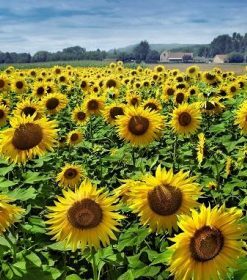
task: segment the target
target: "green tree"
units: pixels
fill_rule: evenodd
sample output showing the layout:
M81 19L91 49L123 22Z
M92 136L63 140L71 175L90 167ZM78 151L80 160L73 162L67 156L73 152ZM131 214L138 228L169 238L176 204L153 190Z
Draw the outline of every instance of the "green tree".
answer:
M134 48L133 53L135 58L138 62L145 61L147 56L150 51L150 47L149 43L145 40L146 41L142 41Z

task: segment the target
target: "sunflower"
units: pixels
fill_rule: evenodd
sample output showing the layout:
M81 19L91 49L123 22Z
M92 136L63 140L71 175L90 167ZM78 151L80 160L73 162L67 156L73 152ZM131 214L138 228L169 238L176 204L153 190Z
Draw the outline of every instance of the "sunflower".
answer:
M0 74L0 92L5 92L9 90L10 86L10 82L7 76L8 75Z
M216 83L217 81L217 75L213 72L209 72L207 71L203 73L203 78L205 82L211 85Z
M76 123L78 125L84 125L88 120L88 116L84 110L81 106L77 106L72 112L72 121Z
M130 107L125 109L125 115L118 117L116 122L120 138L122 138L130 142L134 146L143 146L147 145L153 141L161 136L162 129L164 128L164 117L155 111L145 110L140 107L133 108L135 107Z
M99 115L103 109L104 107L104 98L100 97L96 94L89 94L85 99L83 103L83 107L86 113L90 115Z
M33 116L35 115L35 119L37 119L41 118L44 114L44 112L41 107L39 102L30 99L26 99L18 103L17 104L15 111L13 113L16 117L16 115Z
M118 89L120 86L120 84L118 80L114 77L110 77L104 81L105 90L106 89Z
M187 91L183 89L181 90L176 90L175 92L174 99L174 103L177 104L181 104L188 101L188 97L189 97L187 92L185 92Z
M77 129L76 130L70 131L67 137L67 143L71 146L79 144L82 140L83 139L83 135L81 131Z
M199 89L198 87L194 85L194 86L189 87L188 89L189 95L198 95Z
M24 78L17 76L19 77L14 77L11 83L12 91L13 91L18 94L20 94L26 92L27 88L27 84Z
M10 204L11 200L8 196L0 194L0 234L1 234L6 231L6 229L19 220L24 211L25 210L15 205Z
M145 225L149 225L151 231L159 233L168 230L171 234L172 228L176 230L178 229L177 224L177 215L184 213L189 213L190 209L198 205L196 201L200 195L200 188L198 184L194 182L195 177L189 177L189 172L184 172L180 171L175 175L172 170L166 171L166 168L162 169L159 165L154 176L150 175L146 175L140 183L131 189L130 204L131 209L140 216L141 223Z
M77 249L83 249L87 246L96 248L100 248L101 244L105 247L110 244L110 239L116 239L115 232L120 231L116 228L120 224L119 221L123 216L115 212L119 208L115 205L117 199L113 196L109 196L107 192L102 188L98 189L87 180L85 180L78 189L63 191L63 197L58 197L58 201L55 205L47 208L51 211L47 216L49 220L46 222L49 226L49 234L54 235L53 239L60 241L64 241L67 247L71 247L74 252Z
M236 268L236 260L242 255L247 254L243 251L244 243L241 239L246 232L246 225L243 225L240 220L242 215L242 211L235 208L226 209L223 205L222 207L208 208L202 205L199 213L192 209L192 216L181 216L178 223L183 232L170 239L176 243L168 249L171 254L169 261L169 271L174 275L176 280L188 280L193 279L197 280L206 279L225 279L229 267Z
M163 92L162 96L161 96L164 101L168 101L170 97L173 97L175 93L176 89L174 85L173 85L168 84L163 87Z
M155 111L160 112L162 109L162 107L160 103L157 99L153 98L148 98L147 100L143 101L142 105L144 109L148 109L152 111Z
M198 66L194 65L191 66L186 69L187 76L188 75L190 77L197 77L198 74L200 70Z
M9 111L9 109L4 105L0 104L0 127L4 126L6 124L7 118Z
M239 86L238 82L232 82L234 83L230 83L227 87L227 91L230 97L234 96L238 91L240 87Z
M208 115L215 115L220 113L224 110L225 106L219 101L219 98L212 98L208 100L207 100L201 104L202 110L202 112Z
M43 155L47 150L52 150L52 148L56 142L55 140L57 131L56 128L56 123L53 121L49 121L45 118L39 119L35 119L35 116L16 116L10 120L11 128L4 129L0 134L0 153L11 162L20 163L24 163L38 155L39 156Z
M56 180L61 187L68 188L66 187L75 188L79 184L83 176L83 171L81 167L77 165L71 164L66 164L62 169L60 173L57 175Z
M61 93L53 93L49 94L43 98L42 98L41 102L43 106L44 109L50 114L55 114L57 113L66 107L68 102L67 96Z
M244 134L247 134L247 102L244 102L241 107L237 110L235 117L235 124L239 126L238 127L242 130L240 131Z
M141 104L141 99L140 95L139 95L135 93L128 93L127 96L127 100L128 104L135 107L139 106L140 102Z
M37 98L39 99L46 95L46 86L45 82L35 82L33 85L32 91L32 95Z
M195 133L198 128L199 128L201 121L201 114L199 108L194 104L189 104L186 103L179 105L178 108L174 109L172 113L172 115L171 126L175 133L183 135L187 135Z
M111 124L115 124L118 116L120 116L124 115L124 105L120 103L115 103L115 102L106 106L105 107L103 112L103 116L106 121L107 122Z

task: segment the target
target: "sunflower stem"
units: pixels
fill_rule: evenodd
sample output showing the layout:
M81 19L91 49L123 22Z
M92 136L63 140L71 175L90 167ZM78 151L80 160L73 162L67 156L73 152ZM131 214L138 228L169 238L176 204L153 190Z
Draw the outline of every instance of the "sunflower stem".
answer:
M94 280L98 280L98 271L96 261L95 255L96 257L96 252L95 248L92 248L92 252L91 250L92 256L92 264L93 274L93 278Z
M177 159L177 141L178 139L176 134L175 137L173 149L173 168L176 169Z
M135 153L135 149L133 146L132 151L132 159L134 167L136 166L136 160Z

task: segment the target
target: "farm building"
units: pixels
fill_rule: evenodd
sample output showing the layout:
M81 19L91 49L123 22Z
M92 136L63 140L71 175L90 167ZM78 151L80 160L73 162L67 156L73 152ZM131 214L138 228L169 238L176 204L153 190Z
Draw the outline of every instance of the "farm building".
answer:
M165 51L161 53L160 58L160 62L184 62L193 61L193 53L177 52Z
M228 60L228 55L224 54L217 54L219 55L215 55L215 57L213 59L213 63L226 63Z

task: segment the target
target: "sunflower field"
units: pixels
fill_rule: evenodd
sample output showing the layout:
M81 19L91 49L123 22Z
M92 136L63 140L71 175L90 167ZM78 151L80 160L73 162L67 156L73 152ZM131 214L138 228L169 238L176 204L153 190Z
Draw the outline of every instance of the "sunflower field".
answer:
M202 72L198 66L190 66L183 72L177 69L170 70L159 64L152 69L143 67L128 68L120 61L103 67L86 67L58 66L25 70L9 67L0 73L0 279L51 280L107 279L111 280L156 279L198 280L223 279L247 280L246 240L247 236L247 100L247 75L239 75L216 68Z

